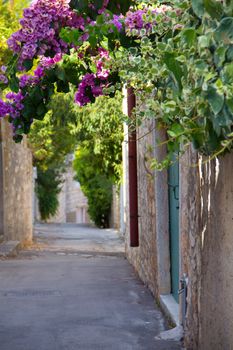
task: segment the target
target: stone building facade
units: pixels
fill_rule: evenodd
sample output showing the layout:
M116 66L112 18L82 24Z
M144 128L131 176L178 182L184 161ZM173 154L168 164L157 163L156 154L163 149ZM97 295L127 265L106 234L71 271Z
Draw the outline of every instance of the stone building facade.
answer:
M59 195L59 206L57 212L55 216L49 219L49 222L54 223L67 223L90 224L90 219L88 213L88 203L87 199L83 193L78 182L74 180L75 174L72 168L72 160L67 159L66 171L63 176L63 181L61 191ZM38 209L37 205L37 220L40 220Z
M58 198L59 204L56 215L47 220L48 223L65 223L88 224L92 224L91 220L88 213L88 201L87 197L83 193L79 183L75 179L75 173L72 167L72 155L68 155L66 163L66 170L63 176L63 181L60 194ZM117 187L113 186L113 190L112 203L110 217L110 227L117 229L120 229L120 221L121 217L120 212L120 194ZM40 221L40 215L39 210L38 201L34 193L35 221Z
M19 241L23 243L32 241L33 227L32 209L33 205L33 179L32 156L25 139L21 144L16 144L12 139L11 129L9 123L5 120L1 120L0 127L0 135L1 139L0 146L0 170L1 174L0 179L0 233L3 241Z
M172 183L172 177L176 173L170 169L159 172L150 170L148 159L155 157L161 160L166 153L166 145L158 146L157 140L166 141L166 132L157 129L153 121L148 121L137 130L137 153L138 199L139 247L130 248L128 185L128 167L127 156L124 157L124 184L126 196L122 202L124 202L125 232L127 257L136 270L143 281L150 289L156 300L172 319L175 324L183 326L185 333L185 346L187 350L233 350L233 274L233 183L231 175L233 168L233 153L211 161L200 156L190 146L180 158L177 166L178 184ZM174 209L177 214L177 224L172 217ZM127 138L123 150L127 155ZM170 204L172 195L177 198ZM179 235L173 228L177 225Z

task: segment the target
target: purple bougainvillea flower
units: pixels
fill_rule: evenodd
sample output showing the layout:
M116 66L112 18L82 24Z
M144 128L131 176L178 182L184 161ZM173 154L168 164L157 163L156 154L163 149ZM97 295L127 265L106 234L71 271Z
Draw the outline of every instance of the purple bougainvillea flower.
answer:
M84 29L85 22L83 18L75 13L69 6L69 0L38 0L32 2L30 7L24 10L23 17L20 22L21 26L21 29L15 33L9 38L8 43L9 48L20 56L19 61L19 68L23 70L24 69L23 64L25 60L30 60L40 55L44 55L48 52L52 52L54 56L59 53L66 52L67 50L67 44L60 39L59 35L61 28L66 27Z

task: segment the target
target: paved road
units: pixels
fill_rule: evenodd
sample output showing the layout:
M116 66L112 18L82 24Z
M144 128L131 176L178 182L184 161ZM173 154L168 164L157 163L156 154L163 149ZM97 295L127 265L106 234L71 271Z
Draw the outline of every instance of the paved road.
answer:
M36 235L39 242L35 246L20 253L18 258L0 261L0 350L151 350L180 350L179 344L155 339L158 334L166 328L164 320L159 310L155 307L153 299L149 292L137 278L132 268L123 256L123 243L114 231L106 231L71 225L46 225L36 227Z

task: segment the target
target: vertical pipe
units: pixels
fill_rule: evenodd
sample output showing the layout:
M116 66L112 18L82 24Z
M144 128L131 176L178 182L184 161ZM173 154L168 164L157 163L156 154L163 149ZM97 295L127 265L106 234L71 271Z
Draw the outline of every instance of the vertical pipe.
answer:
M138 191L137 168L137 145L136 132L136 128L135 128L129 132L128 149L129 174L129 199L130 221L130 247L139 247L139 240L138 217ZM132 112L136 105L136 98L133 89L129 88L127 92L128 116L130 117L132 116Z

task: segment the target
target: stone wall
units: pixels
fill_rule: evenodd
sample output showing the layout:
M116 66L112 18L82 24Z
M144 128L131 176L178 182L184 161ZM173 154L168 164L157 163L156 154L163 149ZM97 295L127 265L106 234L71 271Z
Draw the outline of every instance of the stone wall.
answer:
M138 137L138 196L139 218L139 238L140 244L138 248L130 248L129 235L129 215L127 215L126 226L126 252L129 260L135 268L143 282L147 285L154 295L157 295L157 289L158 285L157 276L157 260L156 231L155 208L155 188L154 175L149 168L148 160L153 156L153 150L149 146L153 145L154 129L154 123L150 121L145 123L138 130L137 139ZM125 168L126 174L128 167L126 163ZM126 206L128 209L128 198ZM126 185L128 189L128 179Z
M202 281L200 301L201 307L200 323L201 329L199 349L204 350L217 349L215 350L226 349L233 350L233 247L233 183L232 179L233 161L233 153L217 160L209 163L202 167L202 185L205 182L206 186L202 186L202 196L206 204L203 208L202 221Z
M202 157L190 146L180 158L180 278L185 277L188 285L186 319L184 323L185 333L185 346L187 350L233 350L233 227L233 183L232 179L233 163L233 152L218 159L212 160ZM151 173L148 164L147 159L154 156L158 159L163 159L166 154L166 146L158 147L157 140L166 142L166 133L148 121L138 129L138 191L140 244L139 248L130 248L129 239L129 217L127 145L127 138L125 139L124 156L124 183L125 193L123 197L124 209L123 213L126 217L125 233L127 257L135 268L142 280L150 289L157 299L162 294L170 294L170 274L169 233L168 186L167 171ZM180 302L180 322L183 321L182 304Z
M182 185L182 215L181 219L182 225L182 269L187 275L189 280L188 295L188 302L186 330L186 346L188 350L229 350L233 349L233 276L232 272L233 262L233 182L231 177L233 166L233 154L229 154L219 159L210 161L197 157L196 153L189 149L184 156L181 166L183 176ZM198 162L200 167L191 167Z
M198 349L199 339L199 328L200 320L199 320L201 309L200 301L201 275L201 258L200 254L201 240L201 202L200 179L200 174L198 166L198 157L196 152L189 148L180 160L180 247L181 251L180 254L181 258L180 263L180 276L185 274L188 278L187 313L185 329L185 337L187 349L193 350Z
M187 309L185 327L185 345L187 350L233 350L233 273L233 183L232 179L233 159L233 152L219 159L210 161L199 156L190 146L180 159L180 277L186 275L188 282ZM138 193L140 246L136 248L130 248L129 239L129 214L126 217L126 248L127 256L143 281L157 298L162 294L170 294L170 274L167 193L167 172L152 174L146 161L150 156L163 157L165 154L163 149L158 150L155 144L155 140L165 138L160 132L152 133L153 125L149 122L141 127L138 132ZM126 213L129 213L128 194L127 190L126 205ZM125 175L125 185L128 190L128 179ZM127 160L124 169L127 175ZM180 317L182 314L182 310L180 305Z
M113 191L112 200L111 210L110 221L110 227L115 229L120 230L120 196L119 191L117 188L117 186L113 186L113 188L112 193Z
M80 223L86 224L90 223L90 219L87 211L88 207L87 199L84 195L80 187L80 184L76 181L74 179L75 174L70 164L68 164L65 174L63 176L63 182L61 191L59 195L59 206L56 215L49 219L48 222L53 223Z
M90 220L87 212L88 206L87 199L84 195L82 191L78 182L74 180L75 173L71 166L67 169L66 176L66 222L72 222L83 223L85 224L90 222Z
M32 214L32 191L33 185L32 156L30 151L28 148L25 140L20 144L15 144L12 138L10 126L7 121L3 120L1 122L1 144L2 158L3 188L2 198L3 200L3 222L4 240L17 240L22 242L31 241L33 228L32 221L33 223Z

